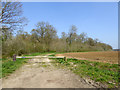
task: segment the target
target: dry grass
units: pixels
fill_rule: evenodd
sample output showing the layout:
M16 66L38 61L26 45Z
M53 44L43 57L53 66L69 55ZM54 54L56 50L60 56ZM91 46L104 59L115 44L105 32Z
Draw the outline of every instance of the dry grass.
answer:
M118 64L118 51L104 51L100 52L82 52L76 53L78 52L74 53L68 53L60 54L56 54L56 56L65 56L69 58L74 58L83 60L96 61L101 62L114 64Z

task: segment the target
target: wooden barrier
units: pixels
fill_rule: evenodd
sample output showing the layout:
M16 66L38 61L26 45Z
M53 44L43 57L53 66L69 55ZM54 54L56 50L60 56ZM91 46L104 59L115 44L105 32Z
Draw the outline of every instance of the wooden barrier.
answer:
M47 58L61 58L65 60L67 60L67 58L63 56L56 56L58 57L54 56L25 56L24 58L28 58L32 59L32 58L36 59ZM23 58L22 56L18 56L15 58Z

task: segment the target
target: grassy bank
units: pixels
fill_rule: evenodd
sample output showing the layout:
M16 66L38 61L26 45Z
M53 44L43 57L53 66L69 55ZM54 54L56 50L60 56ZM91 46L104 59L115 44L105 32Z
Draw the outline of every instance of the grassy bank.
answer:
M97 82L98 82L102 83L106 85L110 88L117 87L118 85L118 64L111 64L107 63L95 62L84 60L71 59L67 59L67 61L65 61L62 59L53 59L54 61L52 62L56 62L55 65L56 66L60 68L66 68L71 70L72 71L76 74L77 74L81 77L86 77L91 79Z
M35 56L47 54L48 53L42 53L36 52L38 53L33 53L22 55L25 56Z
M52 54L54 52L44 52L42 53L38 52L36 53L32 53L24 55L22 56L36 56L41 55Z
M66 52L36 52L38 53L33 53L22 55L25 56L35 56L42 55L51 54L48 56L55 56L55 54L62 54Z
M6 58L6 60L4 59L2 63L2 76L0 76L0 78L3 77L7 76L14 72L14 71L20 67L25 63L27 62L27 59L23 58L18 58L20 59L16 59L16 61L14 61L11 59L7 60Z

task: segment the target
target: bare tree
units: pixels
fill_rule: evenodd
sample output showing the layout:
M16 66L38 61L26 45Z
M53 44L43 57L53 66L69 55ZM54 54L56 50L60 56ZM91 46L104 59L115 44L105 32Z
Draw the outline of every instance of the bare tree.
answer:
M69 31L67 40L69 45L71 46L72 43L75 39L77 35L77 33L76 35L77 29L75 25L72 25Z
M25 25L25 21L26 21L28 20L24 17L21 17L22 13L22 3L20 2L2 2L2 12L0 14L1 18L0 16L0 22L2 22L2 31L3 30L5 30L5 29L3 29L5 26L7 29L6 31L7 31L7 34L9 32L12 33L13 33L14 30L20 29ZM2 32L4 32L5 34L5 31ZM8 31L7 30L8 30L10 31Z
M36 27L37 28L32 30L32 34L34 37L34 39L35 37L37 41L42 44L45 44L46 46L47 51L49 51L49 48L51 43L54 38L56 38L57 34L56 36L56 30L53 26L46 22L38 22L36 26Z
M62 34L61 39L64 41L66 41L67 36L65 32L60 33Z
M87 34L83 32L79 35L79 36L82 43L84 43L87 39Z
M88 38L87 43L89 44L87 45L94 46L95 44L95 43L93 39L92 38Z

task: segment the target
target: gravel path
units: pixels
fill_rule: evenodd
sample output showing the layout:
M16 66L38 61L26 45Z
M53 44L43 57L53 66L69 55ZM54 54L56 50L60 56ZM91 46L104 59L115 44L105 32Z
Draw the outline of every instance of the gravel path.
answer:
M71 72L66 70L61 69L57 69L51 64L49 59L46 57L44 57L38 56L28 61L28 63L24 65L19 69L17 70L7 78L3 78L2 83L2 87L5 88L95 88L95 87L91 85L86 83L83 79Z

